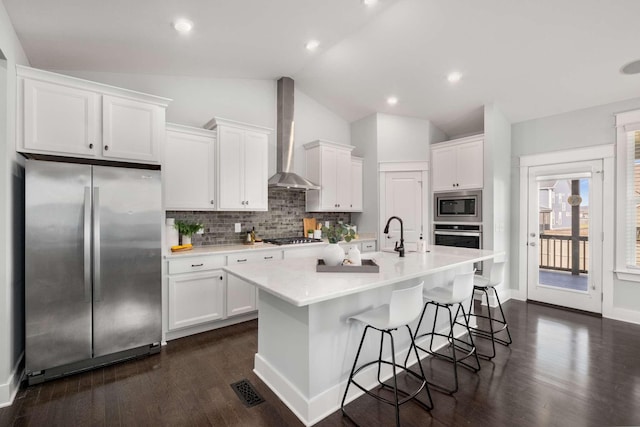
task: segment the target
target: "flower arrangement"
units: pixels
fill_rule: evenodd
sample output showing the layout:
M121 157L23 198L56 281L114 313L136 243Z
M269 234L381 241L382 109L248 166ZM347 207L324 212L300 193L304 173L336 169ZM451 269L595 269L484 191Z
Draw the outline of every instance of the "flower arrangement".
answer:
M355 234L354 230L348 227L342 223L338 223L333 226L325 227L327 226L322 226L322 232L324 236L328 239L329 243L337 243L343 239L348 242L355 238Z

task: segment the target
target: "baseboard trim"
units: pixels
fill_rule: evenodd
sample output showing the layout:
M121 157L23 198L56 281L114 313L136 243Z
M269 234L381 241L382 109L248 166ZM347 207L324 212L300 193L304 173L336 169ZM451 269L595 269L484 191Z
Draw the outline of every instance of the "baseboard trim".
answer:
M164 346L168 340L169 341L204 332L225 327L244 322L256 319L258 318L258 312L254 312L240 315L225 319L185 328L166 332L165 337Z
M14 401L25 373L24 366L24 350L20 356L9 377L6 383L0 385L0 408L11 406Z

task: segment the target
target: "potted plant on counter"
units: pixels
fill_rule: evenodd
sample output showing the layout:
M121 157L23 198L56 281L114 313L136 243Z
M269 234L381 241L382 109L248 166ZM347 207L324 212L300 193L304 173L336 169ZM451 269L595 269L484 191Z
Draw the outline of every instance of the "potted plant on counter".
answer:
M355 236L353 229L350 229L340 222L331 227L322 226L322 234L328 239L329 244L323 251L323 260L325 265L332 266L340 265L344 261L345 255L344 249L337 243L343 240L347 242L351 241Z
M196 233L202 229L203 225L199 223L186 221L176 220L174 226L180 234L181 238L181 245L191 244L192 235Z

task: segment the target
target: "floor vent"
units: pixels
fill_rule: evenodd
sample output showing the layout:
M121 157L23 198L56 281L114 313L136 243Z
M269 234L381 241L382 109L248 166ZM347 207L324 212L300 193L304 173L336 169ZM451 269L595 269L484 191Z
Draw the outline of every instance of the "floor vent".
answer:
M252 407L264 402L264 399L258 394L253 385L246 379L241 380L241 381L231 384L232 388L243 403L248 407Z

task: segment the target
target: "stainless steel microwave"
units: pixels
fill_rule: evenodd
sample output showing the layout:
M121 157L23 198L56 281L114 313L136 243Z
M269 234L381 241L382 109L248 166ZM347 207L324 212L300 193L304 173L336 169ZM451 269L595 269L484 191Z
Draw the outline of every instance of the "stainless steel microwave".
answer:
M434 193L434 222L482 222L482 190L476 190L474 191L466 191L439 193Z

